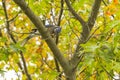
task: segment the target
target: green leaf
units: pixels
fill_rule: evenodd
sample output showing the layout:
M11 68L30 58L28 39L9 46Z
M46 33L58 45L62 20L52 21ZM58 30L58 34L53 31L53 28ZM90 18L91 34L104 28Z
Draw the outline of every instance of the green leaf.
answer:
M7 38L5 37L0 37L0 42L6 42L7 40Z
M119 73L120 71L120 63L118 62L114 62L114 64L113 69L117 72Z
M4 76L4 73L7 71L5 71L1 69L0 68L0 72L1 76Z
M99 72L99 73L96 78L98 80L104 80L108 78L106 73L104 72L106 71L103 71Z
M115 21L111 21L107 26L109 26L111 28L116 27L114 26L120 25L120 20L113 20Z
M58 76L58 73L55 71L49 71L48 73L46 72L43 73L39 76L44 80L48 80L46 79L53 80L57 77L55 76Z
M58 72L54 71L50 71L50 74L49 72L50 75L49 74L50 79L50 80L54 80L56 77L57 76L59 75Z
M14 44L14 43L10 45L10 49L11 49L16 52L21 51L25 52L25 47L22 47L20 43Z
M81 45L84 49L85 52L93 52L94 53L99 46L94 42L89 42L85 44L81 44ZM92 45L91 46L91 44L92 44Z
M0 62L2 60L7 61L8 60L9 52L7 48L1 48L0 51Z
M106 28L105 31L106 32L110 31L111 29L117 27L119 24L120 26L120 20L114 20L108 23Z

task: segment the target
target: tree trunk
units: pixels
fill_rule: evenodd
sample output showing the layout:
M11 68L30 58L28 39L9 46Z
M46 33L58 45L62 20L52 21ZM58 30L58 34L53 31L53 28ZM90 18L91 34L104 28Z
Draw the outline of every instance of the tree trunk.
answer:
M66 80L76 80L76 70L71 70L70 72L66 74Z

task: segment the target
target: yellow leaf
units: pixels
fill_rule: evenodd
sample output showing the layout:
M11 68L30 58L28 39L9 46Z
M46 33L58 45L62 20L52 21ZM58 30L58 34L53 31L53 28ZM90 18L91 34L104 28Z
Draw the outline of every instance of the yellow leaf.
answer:
M2 69L5 65L5 63L1 61L0 64L0 69Z
M47 14L47 18L50 19L51 15L49 14Z
M43 52L42 54L41 52L42 57L45 58L47 57L47 54Z

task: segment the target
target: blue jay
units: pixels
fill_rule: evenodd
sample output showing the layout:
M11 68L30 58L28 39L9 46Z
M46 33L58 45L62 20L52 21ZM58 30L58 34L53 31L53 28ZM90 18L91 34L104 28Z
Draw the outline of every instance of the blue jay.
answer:
M56 35L60 33L61 31L61 27L60 26L52 25L45 25L45 27L46 27L48 32L52 35ZM32 29L32 32L30 33L37 33L37 29Z
M61 27L60 26L50 25L45 25L45 26L50 33L51 34L57 35L58 34L61 32Z
M47 32L48 30L51 35L53 39L54 38L56 37L57 39L57 37L61 31L61 27L60 26L50 25L45 25L46 29L47 27ZM24 46L27 42L28 40L35 36L35 34L39 34L38 30L36 29L32 29L32 30L29 36L26 37L22 42L21 46Z

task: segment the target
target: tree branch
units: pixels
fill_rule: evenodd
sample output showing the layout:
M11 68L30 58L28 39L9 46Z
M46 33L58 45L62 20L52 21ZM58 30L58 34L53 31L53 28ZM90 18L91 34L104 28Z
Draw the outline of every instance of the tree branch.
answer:
M10 30L10 26L9 22L8 18L9 20L6 8L6 5L5 0L2 0L2 2L4 10L6 21L6 25L8 34L13 42L16 43L17 43L12 34ZM26 64L23 53L21 52L23 51L20 51L20 55L23 62L24 70L28 80L32 80L30 75L29 74L27 69ZM20 68L20 69L22 68L18 65Z
M74 67L75 69L76 67L79 63L81 60L81 56L82 56L86 53L82 53L83 48L79 45L84 44L86 43L89 36L90 32L91 31L93 26L94 26L97 16L100 6L102 0L95 0L95 1L92 7L92 10L88 19L87 23L84 25L83 26L83 30L81 34L81 36L77 44L77 46L74 54L70 62L71 62L71 63Z
M61 7L58 20L57 25L58 26L60 26L61 19L63 12L63 8L64 2L65 1L61 0Z
M106 73L113 79L116 80L111 73L106 70L104 66L101 65L101 66Z
M30 34L22 41L21 45L22 47L25 46L25 45L28 41L29 40L37 35L33 34Z
M12 22L14 20L18 17L19 13L23 12L20 10L12 19L8 20L8 22Z
M28 72L27 65L26 67L26 62L23 54L21 50L20 52L20 55L23 63L24 69L26 75L28 80L32 80L31 76Z
M95 1L92 7L92 10L88 19L87 24L88 24L90 31L92 29L94 25L99 11L100 5L102 0L95 0Z
M16 41L10 31L10 25L8 19L8 14L7 13L5 0L2 0L2 3L3 7L6 20L6 22L7 32L9 36L12 40L15 44L16 42Z
M61 19L63 12L63 10L64 0L61 0L61 4L60 11L57 23L58 24L56 25L60 27ZM58 77L58 80L61 80L62 75L61 72L59 64L56 58L54 58L56 67L58 73L60 73ZM57 33L55 37L56 37L55 41L57 46L59 39L59 33Z
M86 22L82 19L82 17L78 15L72 7L69 1L70 0L65 0L66 3L68 7L70 12L74 15L77 20L81 23L82 27L84 27L83 24L84 26Z
M19 5L24 12L33 23L41 34L42 36L45 40L47 44L53 53L56 58L57 59L64 70L66 75L67 74L68 74L71 68L67 59L65 59L65 58L61 53L54 41L50 35L47 31L45 27L42 23L39 17L36 16L33 12L27 5L24 0L14 0L15 3Z
M64 2L65 1L61 0L61 7L58 20L57 25L58 26L60 26L62 14L63 14L63 8ZM59 36L59 34L57 34L56 37L56 44L58 44Z

